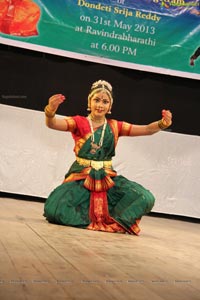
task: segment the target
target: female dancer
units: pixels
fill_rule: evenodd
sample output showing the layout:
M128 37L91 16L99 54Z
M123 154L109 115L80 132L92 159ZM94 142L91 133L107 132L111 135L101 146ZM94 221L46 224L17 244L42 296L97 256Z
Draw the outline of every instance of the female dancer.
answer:
M106 115L111 113L111 109L113 104L112 87L109 83L103 80L99 80L92 85L88 98L88 110L92 112L86 117L77 115L60 119L54 116L59 105L66 99L62 94L53 95L49 100L49 104L45 107L46 125L50 128L63 131L70 131L75 143L74 151L76 156L76 160L72 165L65 177L64 182L51 193L46 201L44 211L44 215L49 222L59 224L109 232L118 232L134 234L138 235L140 231L138 224L142 216L151 211L155 200L151 192L147 190L136 182L133 182L122 176L117 175L116 171L112 168L112 158L115 154L115 147L120 136L133 136L150 135L155 133L170 126L172 122L172 113L168 110L163 110L161 120L145 125L136 125L112 119L107 119Z

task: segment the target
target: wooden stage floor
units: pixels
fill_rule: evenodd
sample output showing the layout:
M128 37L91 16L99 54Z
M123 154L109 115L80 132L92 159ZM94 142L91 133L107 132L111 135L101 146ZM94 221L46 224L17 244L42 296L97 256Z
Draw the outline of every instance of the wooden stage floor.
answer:
M57 300L63 299L106 300L150 300L200 300L200 224L197 223L149 216L143 218L141 224L142 233L139 237L133 235L98 232L51 224L47 223L43 216L43 203L5 198L0 198L0 300L26 299Z

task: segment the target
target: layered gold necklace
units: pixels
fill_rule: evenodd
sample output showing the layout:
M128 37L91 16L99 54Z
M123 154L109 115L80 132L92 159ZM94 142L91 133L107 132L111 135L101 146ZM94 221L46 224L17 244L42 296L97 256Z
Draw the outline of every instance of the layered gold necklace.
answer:
M99 142L100 143L95 143L94 132L93 126L92 123L92 119L90 115L89 114L88 119L90 126L90 128L92 133L91 140L91 148L90 152L91 154L95 154L97 150L101 148L103 144L104 136L107 123L107 121L105 117L104 124L102 129L101 136Z

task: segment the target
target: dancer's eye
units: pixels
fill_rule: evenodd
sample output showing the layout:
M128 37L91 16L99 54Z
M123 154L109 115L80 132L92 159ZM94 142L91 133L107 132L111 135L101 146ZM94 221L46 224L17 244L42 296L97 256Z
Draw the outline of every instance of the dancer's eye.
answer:
M109 101L106 99L104 99L103 102L103 104L107 105L108 103L109 105Z

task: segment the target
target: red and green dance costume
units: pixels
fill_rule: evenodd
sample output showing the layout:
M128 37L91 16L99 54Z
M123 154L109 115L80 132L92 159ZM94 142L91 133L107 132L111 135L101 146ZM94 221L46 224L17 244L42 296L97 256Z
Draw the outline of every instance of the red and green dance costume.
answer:
M75 143L74 151L77 158L66 175L64 182L51 193L46 201L44 211L44 215L49 222L93 230L97 230L111 232L125 232L138 235L140 231L138 224L142 216L151 211L155 201L154 197L150 192L140 185L122 176L117 175L116 171L113 170L111 160L115 153L115 147L120 136L128 136L132 125L128 123L109 119L108 118L102 147L97 150L96 153L91 153L91 129L87 118L80 116L65 118L68 125L68 130L72 133ZM103 126L99 126L95 131L94 136L95 141L99 141Z

